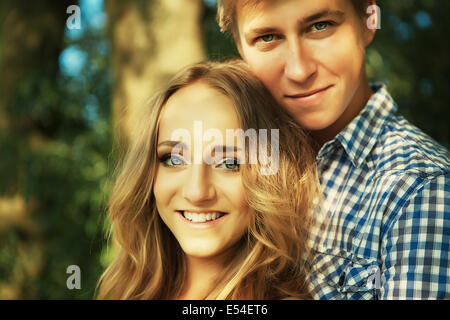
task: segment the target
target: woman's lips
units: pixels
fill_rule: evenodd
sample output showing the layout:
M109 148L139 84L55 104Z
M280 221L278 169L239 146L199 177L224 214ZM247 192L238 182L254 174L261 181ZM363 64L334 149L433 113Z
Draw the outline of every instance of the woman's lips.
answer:
M183 221L192 227L199 228L206 228L211 227L222 221L227 214L226 212L216 211L211 210L205 211L194 211L188 210L184 211L180 210L181 211L177 211L179 215Z

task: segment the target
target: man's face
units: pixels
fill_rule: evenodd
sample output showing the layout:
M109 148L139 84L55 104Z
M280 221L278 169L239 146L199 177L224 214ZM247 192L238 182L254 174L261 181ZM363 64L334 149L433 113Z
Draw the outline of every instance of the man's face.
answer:
M238 46L243 58L276 99L293 117L301 125L310 130L324 130L344 117L349 105L355 100L363 79L365 48L372 40L373 34L365 25L354 9L350 0L283 0L263 1L256 5L243 5L241 0L237 8L237 21L239 32Z

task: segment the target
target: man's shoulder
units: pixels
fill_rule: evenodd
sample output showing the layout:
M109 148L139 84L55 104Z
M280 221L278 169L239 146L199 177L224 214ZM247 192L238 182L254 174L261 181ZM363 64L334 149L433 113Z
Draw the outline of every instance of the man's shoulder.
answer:
M370 160L373 165L375 170L380 174L399 173L407 173L425 178L448 174L450 170L450 152L428 135L401 116L395 116L387 122L371 154Z

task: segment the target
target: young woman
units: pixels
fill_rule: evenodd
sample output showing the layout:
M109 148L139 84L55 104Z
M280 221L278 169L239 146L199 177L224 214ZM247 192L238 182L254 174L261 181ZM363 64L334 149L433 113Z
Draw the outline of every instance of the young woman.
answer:
M118 255L99 280L98 299L267 299L308 298L305 280L309 258L306 242L314 200L320 195L315 166L315 157L301 128L284 113L261 83L246 67L243 62L235 60L226 62L211 62L194 65L177 74L151 104L148 115L143 117L136 135L121 167L110 198L109 213L112 234L119 246Z

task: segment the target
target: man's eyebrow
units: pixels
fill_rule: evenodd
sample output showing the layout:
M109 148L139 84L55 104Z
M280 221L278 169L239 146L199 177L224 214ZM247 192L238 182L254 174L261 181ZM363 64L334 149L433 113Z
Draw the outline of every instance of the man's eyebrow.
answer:
M337 10L330 10L326 9L311 15L302 19L300 23L305 24L322 18L329 17L341 18L345 17L345 13L341 11Z
M277 31L277 29L276 28L268 27L264 27L260 28L257 28L251 29L245 34L251 34L256 36L261 35L273 33Z

